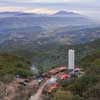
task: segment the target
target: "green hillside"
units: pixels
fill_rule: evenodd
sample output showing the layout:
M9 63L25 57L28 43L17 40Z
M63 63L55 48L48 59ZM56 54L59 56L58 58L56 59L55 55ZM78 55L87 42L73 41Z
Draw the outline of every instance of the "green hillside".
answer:
M25 58L30 59L30 62L33 64L39 69L41 68L42 70L42 72L52 68L52 67L61 66L67 66L68 53L68 49L75 49L76 55L76 65L80 65L81 67L80 62L80 60L84 58L86 56L99 51L100 49L100 40L98 39L96 40L95 41L83 44L73 45L68 45L56 43L47 45L42 45L39 47L34 48L36 49L28 49L31 47L27 48L29 47L25 48L27 47L23 48L25 47L21 48L17 48L17 49L13 51L13 50L8 52L8 53L10 52L11 54L15 54L19 56L21 56ZM1 52L3 52L2 50Z
M67 53L69 48L74 49L75 49L76 55L76 65L78 66L82 66L87 67L96 63L96 65L99 65L100 57L100 52L99 54L100 46L100 40L98 39L94 41L89 43L76 45L69 45L55 44L51 44L47 46L46 45L34 50L30 52L27 50L23 48L23 50L21 49L17 49L16 51L8 52L8 54L4 53L0 53L0 76L5 75L10 73L16 75L14 74L20 73L22 74L29 73L29 69L30 63L34 64L39 70L41 72L39 73L44 72L54 67L61 66L67 66ZM91 57L91 54L93 54L93 57ZM18 56L13 56L16 54ZM24 69L25 73L23 71ZM24 57L19 57L22 56ZM30 60L25 60L28 59Z
M20 76L26 77L30 75L31 75L30 68L31 64L30 61L27 60L21 57L16 56L11 54L4 53L0 53L0 79L1 81L12 80L13 77L17 74L22 75Z
M88 67L89 66L100 66L100 51L96 51L92 54L90 54L85 57L86 58L81 59L80 63L84 66Z

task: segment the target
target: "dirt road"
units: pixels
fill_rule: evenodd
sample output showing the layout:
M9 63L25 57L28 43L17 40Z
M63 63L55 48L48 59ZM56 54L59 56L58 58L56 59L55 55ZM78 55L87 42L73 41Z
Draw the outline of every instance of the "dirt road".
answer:
M35 95L31 96L29 100L43 100L42 97L42 92L47 83L48 82L46 82L42 84Z

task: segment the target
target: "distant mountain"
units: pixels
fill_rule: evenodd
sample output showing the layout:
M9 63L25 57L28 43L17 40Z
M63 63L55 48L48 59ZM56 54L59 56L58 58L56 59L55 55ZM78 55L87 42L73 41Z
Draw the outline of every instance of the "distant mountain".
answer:
M61 11L57 12L54 14L52 15L79 15L79 14L72 12L64 11Z
M19 12L0 12L0 18L15 17L20 16L20 17L22 16L26 17L24 16L40 16L40 14L32 13Z
M71 18L72 15L77 16L82 16L80 14L72 12L64 11L58 11L60 12L56 12L56 13L52 15L55 16L70 16Z
M21 14L21 12L0 12L0 14Z

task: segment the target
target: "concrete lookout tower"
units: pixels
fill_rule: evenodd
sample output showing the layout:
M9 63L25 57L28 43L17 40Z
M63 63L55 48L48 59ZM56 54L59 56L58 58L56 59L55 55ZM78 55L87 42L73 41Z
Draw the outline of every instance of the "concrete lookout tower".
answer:
M68 68L69 72L70 70L74 70L75 66L75 50L71 49L69 49L68 52Z

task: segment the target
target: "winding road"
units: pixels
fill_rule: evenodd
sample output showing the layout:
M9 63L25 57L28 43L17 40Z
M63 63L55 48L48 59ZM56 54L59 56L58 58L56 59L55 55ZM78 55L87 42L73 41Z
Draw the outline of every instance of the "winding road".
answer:
M42 100L42 96L41 98L43 90L47 83L48 82L46 82L42 84L35 95L31 96L29 100Z

